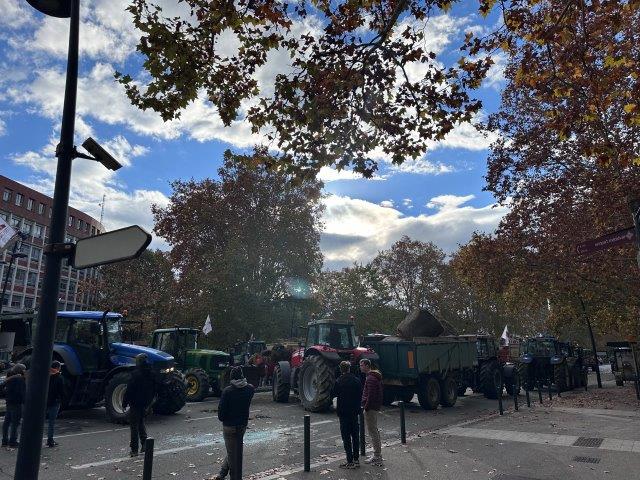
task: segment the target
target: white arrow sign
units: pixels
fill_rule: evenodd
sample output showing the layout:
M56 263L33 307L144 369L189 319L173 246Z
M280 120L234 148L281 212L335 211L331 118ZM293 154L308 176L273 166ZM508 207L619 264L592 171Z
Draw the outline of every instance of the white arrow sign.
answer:
M136 258L145 250L150 243L152 238L150 234L137 225L132 226L91 237L79 240L75 246L75 251L72 262L73 267L79 269L87 268Z

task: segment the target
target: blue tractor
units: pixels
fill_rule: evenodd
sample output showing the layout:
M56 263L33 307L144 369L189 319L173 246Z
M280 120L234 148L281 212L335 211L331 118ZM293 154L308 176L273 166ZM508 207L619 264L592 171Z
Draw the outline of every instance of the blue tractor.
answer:
M91 408L104 401L108 418L115 423L126 423L128 411L123 406L123 399L127 384L135 364L135 356L145 352L157 383L157 394L152 407L156 414L174 414L186 404L186 387L183 375L174 368L175 362L172 356L164 352L146 347L122 343L122 315L115 313L95 311L58 312L56 326L53 359L64 363L62 371L67 387L62 407L68 409ZM32 349L28 348L14 359L29 366Z

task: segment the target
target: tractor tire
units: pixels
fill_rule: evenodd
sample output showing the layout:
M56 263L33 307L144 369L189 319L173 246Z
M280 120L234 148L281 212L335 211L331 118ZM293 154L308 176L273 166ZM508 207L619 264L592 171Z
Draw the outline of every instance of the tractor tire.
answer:
M440 385L441 391L441 397L440 404L444 407L453 407L457 401L458 393L457 394L458 388L455 378L448 376L442 381Z
M158 386L156 400L153 406L153 412L157 414L166 415L174 414L183 408L186 403L186 386L183 376L178 372L174 371L167 375L162 384Z
M531 391L535 390L536 386L535 378L533 374L533 368L526 364L518 364L518 377L523 388L527 391Z
M624 386L624 382L621 378L617 377L616 376L615 381L616 386L622 387Z
M313 355L306 358L300 368L299 379L299 396L305 410L312 412L320 412L329 410L332 404L331 391L335 381L334 367L329 362L319 355Z
M441 399L440 382L433 376L425 377L421 378L418 388L418 399L422 408L426 410L435 410L437 409Z
M402 389L399 396L401 400L405 403L411 403L414 397L414 391L408 388L403 388L405 389Z
M290 379L284 378L282 374L282 370L279 364L277 364L274 369L272 380L272 395L273 401L280 403L288 403L290 394Z
M483 363L480 370L479 379L481 390L485 397L489 399L497 399L502 382L502 375L501 368L496 360Z
M106 386L104 397L107 416L112 423L120 424L124 424L128 423L128 413L129 409L122 406L125 391L126 393L127 384L131 377L131 372L122 372L113 376Z
M199 402L204 400L209 395L210 385L209 377L205 370L198 368L187 369L184 375L186 383L186 400L190 402Z
M504 379L504 386L506 391L509 396L519 395L521 390L521 384L518 372L516 372L516 375L510 378Z
M562 364L556 365L553 368L554 383L558 392L563 392L567 391L568 387L567 380L568 374L568 370L566 364Z

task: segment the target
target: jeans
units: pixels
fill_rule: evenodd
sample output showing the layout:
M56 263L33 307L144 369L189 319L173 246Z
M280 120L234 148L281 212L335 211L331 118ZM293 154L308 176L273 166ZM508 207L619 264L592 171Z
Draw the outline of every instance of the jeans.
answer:
M144 446L147 436L146 428L144 422L145 412L145 408L138 408L130 407L129 414L130 436L130 444L131 452L138 453L139 442L144 449Z
M379 412L375 410L364 411L365 422L367 431L371 440L372 445L374 450L374 457L381 458L381 442L380 433L377 426L377 421Z
M2 430L2 442L6 443L10 442L13 443L17 441L18 429L22 416L22 404L7 404Z
M53 442L54 436L54 432L55 422L60 408L60 404L54 404L54 405L46 407L46 416L48 420L48 442Z
M351 463L359 460L359 429L358 414L354 414L349 416L339 416L340 430L344 447L346 454L347 462Z
M234 427L223 426L223 434L227 455L222 464L220 471L220 475L223 479L227 474L231 473L231 480L241 480L240 475L236 474L236 464L239 459L239 464L240 470L242 465L242 454L243 438L247 427L247 425Z

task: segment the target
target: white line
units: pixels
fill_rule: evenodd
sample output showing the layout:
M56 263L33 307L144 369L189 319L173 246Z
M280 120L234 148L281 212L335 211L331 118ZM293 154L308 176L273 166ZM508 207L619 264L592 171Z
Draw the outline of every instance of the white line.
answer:
M156 451L154 453L154 457L165 455L187 450L212 446L220 441L212 441L197 444ZM78 465L71 466L72 469L77 470L106 465L125 462L133 459L130 457L120 457L112 459ZM298 426L294 426L271 430L270 431L274 433L281 433L292 430L302 428L303 424ZM326 421L312 422L311 425L313 426L335 422L332 420L324 420Z
M213 415L215 416L210 416L194 418L190 418L183 420L186 422L191 422L193 421L211 419L218 418L217 415ZM254 410L256 411L251 411L250 414L254 414L259 412L262 410Z
M124 427L122 428L112 429L95 431L78 433L71 434L57 435L54 437L59 438L64 438L76 436L80 436L96 434L113 432L125 430L128 430L128 427ZM42 438L46 438L46 435L45 437Z

